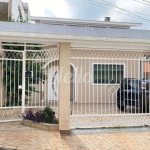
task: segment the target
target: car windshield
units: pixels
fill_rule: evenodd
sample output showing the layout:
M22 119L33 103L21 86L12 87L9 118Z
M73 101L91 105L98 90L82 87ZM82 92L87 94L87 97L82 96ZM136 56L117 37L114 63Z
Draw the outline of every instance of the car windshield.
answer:
M129 83L128 87L132 89L141 89L141 82L138 80L130 80Z

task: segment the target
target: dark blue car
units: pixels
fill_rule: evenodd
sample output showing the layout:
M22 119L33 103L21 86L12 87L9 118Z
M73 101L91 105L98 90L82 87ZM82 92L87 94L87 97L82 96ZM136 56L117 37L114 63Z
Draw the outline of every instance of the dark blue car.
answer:
M140 80L132 78L126 78L121 82L120 87L117 91L117 107L123 111L126 109L126 106L139 107L143 108L142 109L142 112L145 113L149 113L149 85L147 85L147 88L143 89L142 86L142 82Z

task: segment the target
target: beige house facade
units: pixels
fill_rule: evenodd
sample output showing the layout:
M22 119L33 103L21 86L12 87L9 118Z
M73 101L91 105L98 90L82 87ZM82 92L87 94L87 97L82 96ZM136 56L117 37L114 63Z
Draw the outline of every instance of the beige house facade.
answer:
M149 56L150 44L150 31L130 29L132 27L140 26L140 24L99 21L91 21L66 19L62 19L31 17L30 19L38 24L25 24L0 22L0 42L15 42L24 44L24 51L20 51L22 58L15 58L15 61L23 61L23 71L33 71L38 65L42 65L43 73L47 76L37 83L31 82L31 85L35 87L39 92L33 92L30 97L25 96L25 84L28 79L23 76L22 81L22 102L25 102L25 99L31 99L22 107L24 108L22 112L26 109L31 108L42 108L48 105L57 110L59 119L59 128L64 133L70 131L70 115L74 116L79 115L95 115L117 114L118 112L116 104L116 94L121 82L125 78L134 78L140 80L144 77L144 72L143 65L145 61L150 61L144 57ZM41 51L28 50L27 46L32 43L36 43L43 47ZM24 68L26 61L32 62L36 64L36 67ZM2 89L0 93L1 103L3 103L3 99L4 93ZM4 74L2 73L0 77L1 85L3 85L2 79ZM1 58L6 59L10 61L10 58ZM39 24L42 20L44 24ZM38 77L38 73L33 75ZM109 112L105 112L108 108ZM5 51L2 48L1 51Z

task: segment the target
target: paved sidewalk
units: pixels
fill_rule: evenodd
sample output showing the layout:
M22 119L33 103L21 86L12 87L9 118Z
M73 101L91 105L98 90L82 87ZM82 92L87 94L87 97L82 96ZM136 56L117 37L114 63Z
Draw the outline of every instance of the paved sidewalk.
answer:
M79 149L86 150L149 150L150 148L150 129L149 127L145 127L141 128L142 127L138 128L129 128L101 129L91 129L79 130L71 131L74 133L70 135L72 136L65 136L64 138L68 146L69 145L70 146L72 150L81 150Z
M23 126L21 122L12 122L10 123L0 123L0 150L6 150L6 149L10 150L14 149L21 150L72 150L149 150L150 148L150 127L127 128L104 129L84 129L72 130L70 136L61 136L59 132L49 132L41 130Z
M61 139L60 133L58 132L49 132L42 130L32 128L24 126L23 126L21 122L13 122L9 123L0 123L0 150L1 150L1 148L11 149L24 150L55 150L59 149L62 150L66 148Z

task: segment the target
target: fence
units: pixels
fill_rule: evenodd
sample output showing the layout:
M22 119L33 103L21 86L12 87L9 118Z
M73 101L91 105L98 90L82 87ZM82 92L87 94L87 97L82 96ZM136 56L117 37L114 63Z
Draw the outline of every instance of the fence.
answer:
M71 74L70 83L70 107L71 127L92 126L111 126L134 125L150 124L149 105L149 89L145 86L149 84L150 72L150 67L149 52L135 51L119 51L97 50L71 49L70 76ZM61 69L59 69L59 50L57 46L53 47L47 45L33 44L13 44L3 43L0 52L0 80L1 84L0 89L0 122L21 120L21 116L26 110L43 108L46 106L50 106L58 115L59 85L59 78L61 78Z
M33 44L18 44L2 43L2 49L0 49L0 80L1 84L0 88L0 122L12 121L21 120L22 115L27 109L31 109L44 108L45 106L49 106L57 112L58 112L58 98L57 100L50 97L53 93L53 92L59 90L54 89L53 91L49 92L52 85L52 82L50 78L48 78L50 75L53 76L53 71L52 73L51 68L55 69L58 64L58 60L59 55L57 47L53 48L47 45ZM56 62L50 63L52 59L56 59ZM50 96L47 95L50 93Z
M149 107L149 91L145 90L144 87L150 75L148 71L150 64L149 59L145 59L146 56L150 56L148 52L134 51L118 51L90 50L72 49L71 61L74 66L76 70L76 78L74 75L75 80L73 81L75 85L73 91L77 94L72 94L75 96L73 101L71 101L71 127L92 126L110 126L135 125L141 125L150 123ZM147 64L147 66L144 65Z

